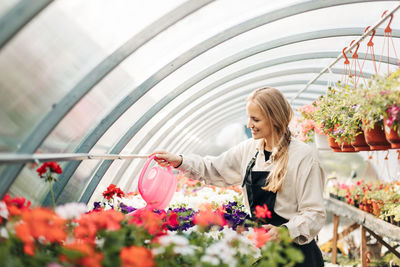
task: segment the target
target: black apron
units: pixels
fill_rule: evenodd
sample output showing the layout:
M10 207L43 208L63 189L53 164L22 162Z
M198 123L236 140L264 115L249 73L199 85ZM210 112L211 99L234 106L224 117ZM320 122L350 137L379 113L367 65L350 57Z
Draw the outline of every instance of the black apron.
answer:
M255 207L258 205L263 206L265 203L271 212L271 218L265 218L266 224L271 224L275 226L280 226L289 221L274 212L274 209L276 197L276 193L262 189L265 185L269 172L265 171L252 171L258 154L258 151L250 161L246 169L246 172L242 186L246 186L247 195L252 216L254 219L255 213ZM304 245L300 245L293 242L293 245L301 250L304 256L304 260L303 263L295 265L295 267L319 267L324 266L324 264L321 252L314 239L309 243ZM271 152L266 152L266 162L268 159Z

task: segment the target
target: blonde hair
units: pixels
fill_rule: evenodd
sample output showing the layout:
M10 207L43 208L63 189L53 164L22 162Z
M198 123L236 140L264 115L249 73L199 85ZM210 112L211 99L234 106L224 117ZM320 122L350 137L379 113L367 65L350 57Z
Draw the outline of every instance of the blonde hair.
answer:
M276 192L280 190L287 172L288 156L288 150L290 142L291 134L288 126L293 116L293 111L289 103L282 93L277 89L270 87L265 87L256 90L251 94L247 100L247 102L251 102L259 106L269 122L273 133L272 136L277 136L279 140L272 140L272 144L274 148L272 152L271 159L274 163L274 167L270 174L265 186L261 189Z

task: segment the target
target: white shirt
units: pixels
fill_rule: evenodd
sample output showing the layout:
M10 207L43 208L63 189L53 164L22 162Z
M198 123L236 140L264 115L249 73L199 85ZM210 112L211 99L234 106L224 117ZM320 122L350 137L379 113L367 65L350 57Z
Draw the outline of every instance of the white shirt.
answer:
M324 172L312 148L306 144L292 137L292 140L289 146L289 155L287 173L281 189L277 193L274 211L280 216L288 220L284 225L288 228L291 237L297 244L305 244L311 242L324 225L326 216L323 199L323 193L325 181L325 177ZM196 155L183 155L183 161L179 169L183 170L189 177L199 180L204 180L206 184L222 187L237 185L241 186L244 178L247 166L252 157L259 151L253 171L271 171L275 165L271 160L265 161L264 148L264 143L263 139L258 140L248 139L216 157L210 156L203 157ZM245 187L242 189L246 207L249 212L249 206Z

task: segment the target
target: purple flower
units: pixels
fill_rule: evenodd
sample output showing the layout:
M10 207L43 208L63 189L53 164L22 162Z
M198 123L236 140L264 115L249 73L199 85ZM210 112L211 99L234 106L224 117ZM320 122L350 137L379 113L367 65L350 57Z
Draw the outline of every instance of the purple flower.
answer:
M127 214L132 212L136 210L136 209L130 206L128 206L121 202L120 204L121 212L125 214Z

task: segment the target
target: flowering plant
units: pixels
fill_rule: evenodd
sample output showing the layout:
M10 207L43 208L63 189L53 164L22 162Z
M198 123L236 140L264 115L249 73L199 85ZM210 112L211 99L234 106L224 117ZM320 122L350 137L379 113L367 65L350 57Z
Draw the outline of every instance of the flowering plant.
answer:
M318 100L317 100L312 103L307 105L305 105L299 108L299 111L301 115L298 121L300 127L300 131L298 135L298 137L301 141L308 142L313 142L314 140L314 133L316 132L320 134L321 132L319 128L316 124L314 120L314 114L318 106L319 102Z
M389 126L393 126L396 125L396 129L399 125L398 110L400 107L400 69L386 77L377 75L370 80L368 88L361 93L360 104L360 110L364 118L363 124L366 129L370 129L375 127L375 125L381 127L383 130L384 122L384 118L388 119Z
M254 264L258 266L276 266L280 264L288 266L302 261L303 257L300 251L291 246L291 241L286 229L280 229L280 241L271 241L265 229L256 227L247 229L241 228L236 231L226 225L227 220L223 217L223 209L214 210L207 205L195 215L193 219L194 226L188 231L172 231L179 224L179 218L176 213L144 209L137 211L133 214L127 215L113 209L85 212L85 205L81 203L69 203L62 207L57 207L56 211L40 207L29 209L22 209L19 215L7 216L1 225L0 252L0 266L132 266L211 266L215 265L226 266L249 266ZM9 198L5 201L1 201L0 208L5 206L7 210L14 205L15 201Z
M57 176L56 178L55 174L61 174L62 170L60 166L55 162L44 162L36 171L40 178L44 178L46 180L45 181L49 183L49 187L51 194L52 198L53 208L55 208L56 207L55 202L54 191L53 193L52 183L57 181Z

